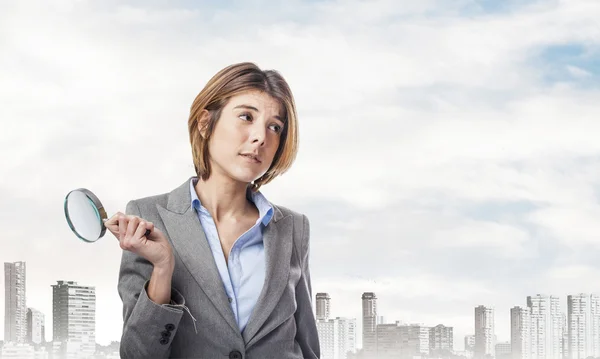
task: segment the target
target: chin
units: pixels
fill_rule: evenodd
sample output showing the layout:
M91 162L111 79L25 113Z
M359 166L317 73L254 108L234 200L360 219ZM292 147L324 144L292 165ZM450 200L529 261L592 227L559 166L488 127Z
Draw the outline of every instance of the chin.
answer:
M249 183L253 182L256 179L260 177L260 174L251 173L232 173L231 177L240 182Z

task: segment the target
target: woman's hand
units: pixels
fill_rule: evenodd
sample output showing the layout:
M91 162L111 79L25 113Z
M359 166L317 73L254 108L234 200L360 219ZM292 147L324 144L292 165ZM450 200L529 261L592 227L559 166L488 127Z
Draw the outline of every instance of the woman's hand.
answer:
M121 248L139 255L146 259L153 264L155 268L172 272L174 269L174 260L172 248L164 234L159 229L154 227L153 223L136 216L123 214L119 211L104 223L107 229L119 240ZM146 236L146 230L150 230L150 234Z

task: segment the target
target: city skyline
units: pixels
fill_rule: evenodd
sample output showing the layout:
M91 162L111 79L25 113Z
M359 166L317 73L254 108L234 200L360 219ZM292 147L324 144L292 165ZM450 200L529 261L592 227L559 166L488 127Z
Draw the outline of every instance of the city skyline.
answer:
M478 309L482 308L486 312L491 310L493 334L493 345L500 342L514 342L513 335L513 318L521 318L523 314L523 309L538 305L541 300L550 300L553 308L557 308L560 322L564 321L564 326L569 325L566 320L571 309L569 302L572 298L579 298L579 302L585 303L588 297L596 298L598 310L600 310L600 291L587 293L580 292L569 294L563 300L557 296L540 293L525 296L526 305L516 304L508 308L509 336L497 336L496 331L498 327L495 323L498 311L495 307L483 304L473 304L475 312L474 319L478 316ZM362 341L363 335L363 316L353 316L335 311L336 299L331 296L329 292L313 292L313 310L317 319L326 319L343 318L356 320L356 347L364 349ZM378 309L374 313L373 325L385 324L420 325L431 328L441 325L453 328L457 328L453 323L440 321L426 322L418 320L406 320L402 318L395 318ZM25 310L27 315L28 309L33 309L44 317L45 337L46 342L53 341L55 323L45 312L30 306L26 301ZM465 336L472 335L477 331L477 325L474 325L470 333L468 329L462 328L466 334L457 335L454 329L453 342L454 350L465 350L464 341ZM365 300L374 300L379 308L380 299L375 292L362 292L360 299L362 307L361 312L365 314ZM63 280L57 280L49 286L55 289L63 284L94 288L95 294L95 286L87 284L79 284L75 281ZM120 336L113 336L107 343L96 340L99 331L95 328L94 343L105 345L120 341ZM9 265L18 263L25 268L27 262L4 262L5 272ZM6 313L2 312L2 323L6 328ZM96 315L97 302L94 298L93 314ZM595 319L595 323L600 323L600 311ZM600 334L596 346L600 349ZM531 311L528 311L527 318L532 317ZM383 323L379 318L388 318ZM600 333L599 325L595 334ZM590 308L588 312L583 312L588 314L592 313ZM51 295L50 301L54 303ZM359 299L355 298L357 304ZM48 312L53 313L54 309Z
M328 292L334 302L330 315L361 318L362 307L358 301L364 291L377 293L379 312L406 322L449 323L458 339L473 332L473 305L495 307L496 335L503 340L510 339L510 307L527 305L525 298L533 292L556 294L564 304L567 294L595 292L600 271L600 140L600 40L598 36L599 0L488 1L387 1L293 1L265 6L265 2L116 1L0 1L0 79L0 122L5 131L0 131L0 214L0 262L27 262L27 304L50 317L52 284L61 279L96 286L97 342L105 344L120 337L123 310L117 287L122 250L110 233L92 245L78 240L70 230L63 214L64 197L72 189L86 187L99 196L109 215L124 210L130 200L169 192L194 174L187 124L191 102L215 72L235 62L252 61L262 68L278 70L288 80L298 106L300 150L291 170L260 189L268 200L306 215L311 227L310 264L313 292Z

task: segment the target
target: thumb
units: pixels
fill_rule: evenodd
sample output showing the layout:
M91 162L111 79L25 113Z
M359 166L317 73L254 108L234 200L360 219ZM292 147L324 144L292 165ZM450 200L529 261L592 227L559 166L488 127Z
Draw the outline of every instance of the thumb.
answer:
M112 218L108 219L103 219L104 226L110 231L113 232L116 230L118 231L118 223L114 221L116 220Z

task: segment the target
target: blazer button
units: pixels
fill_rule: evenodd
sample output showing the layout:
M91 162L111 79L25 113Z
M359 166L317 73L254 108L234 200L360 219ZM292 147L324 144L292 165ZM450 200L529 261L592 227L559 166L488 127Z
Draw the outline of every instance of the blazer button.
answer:
M173 324L169 323L170 324L165 325L165 329L168 331L171 331L175 329L175 326Z
M171 336L171 332L169 331L165 331L167 330L161 332L161 336L164 338L169 338Z
M165 345L169 343L169 340L168 339L163 337L164 338L161 338L159 342L160 342L161 345Z
M231 351L229 355L229 359L242 359L242 354L238 351Z

